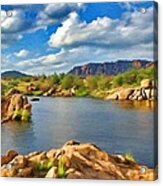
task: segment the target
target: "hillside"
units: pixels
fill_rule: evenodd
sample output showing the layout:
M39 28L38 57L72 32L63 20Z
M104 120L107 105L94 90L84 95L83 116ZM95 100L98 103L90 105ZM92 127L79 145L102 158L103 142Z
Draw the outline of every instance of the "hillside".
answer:
M2 73L1 72L1 77L4 78L13 78L14 77L19 78L29 76L25 74L18 71L13 71L15 70L11 71L6 71Z
M130 61L122 60L118 60L117 62L113 62L97 63L91 63L81 66L74 67L73 69L68 72L68 74L79 75L84 77L90 75L97 75L101 74L106 75L117 75L117 74L125 72L131 69L134 69L147 68L145 67L152 63L151 62L144 60L134 60Z

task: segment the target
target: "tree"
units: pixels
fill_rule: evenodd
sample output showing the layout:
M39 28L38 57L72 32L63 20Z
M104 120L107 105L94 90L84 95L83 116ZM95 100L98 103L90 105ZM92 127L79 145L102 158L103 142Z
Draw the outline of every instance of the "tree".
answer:
M86 78L86 82L87 86L90 90L94 90L98 88L98 86L97 82L99 78L98 76L87 76Z
M59 77L55 72L51 77L53 84L58 84L60 82L60 78Z
M113 78L105 76L101 76L98 82L97 81L98 87L98 89L101 90L105 90L111 88L111 79Z
M121 75L117 75L113 80L113 87L115 87L122 86L124 82L123 76Z
M74 87L78 89L79 88L83 87L84 86L83 79L79 76L73 76L73 83Z
M42 74L39 79L40 79L41 82L45 82L43 81L47 78L45 74Z
M73 87L73 81L74 79L72 75L68 75L64 76L64 77L61 82L61 85L62 89L69 89Z

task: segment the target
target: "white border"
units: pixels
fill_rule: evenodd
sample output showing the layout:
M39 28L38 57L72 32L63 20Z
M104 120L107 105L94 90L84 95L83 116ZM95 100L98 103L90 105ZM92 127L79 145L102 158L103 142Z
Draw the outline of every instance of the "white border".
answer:
M163 21L160 21L161 20L163 20L163 0L156 0L159 4L159 54L159 180L152 182L122 181L114 181L86 180L65 180L45 179L28 179L4 178L0 178L0 185L3 186L18 186L18 184L20 184L24 186L35 186L39 183L39 186L50 186L48 185L63 186L95 186L99 185L102 186L107 185L112 186L114 185L119 186L121 185L126 186L137 185L141 186L152 185L158 185L162 186L163 184L163 169L162 171L163 163L163 148L161 148L163 145L161 144L163 141L163 114L160 112L163 112L162 102L163 100L161 95L163 95L163 89L162 85L163 75L163 45L163 35L162 37L163 29ZM0 4L36 4L60 2L103 2L99 0L69 0L47 0L49 1L44 0L40 0L36 1L32 0L1 0ZM107 2L115 2L112 0L107 0ZM118 1L122 2L122 0L115 0L117 3ZM126 1L130 1L128 0L123 0ZM134 0L129 0L132 1ZM139 1L141 0L136 0Z

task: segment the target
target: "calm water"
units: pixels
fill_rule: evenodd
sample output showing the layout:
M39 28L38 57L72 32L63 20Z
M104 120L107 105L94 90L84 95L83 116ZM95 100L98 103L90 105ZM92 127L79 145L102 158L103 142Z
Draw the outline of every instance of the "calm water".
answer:
M2 125L2 155L9 149L14 149L20 153L26 153L38 150L47 150L51 148L56 148L60 147L68 140L75 139L81 142L88 142L95 143L96 145L109 152L121 153L130 152L134 155L135 159L140 163L146 164L153 167L154 163L154 156L153 151L154 147L153 142L153 131L154 127L153 120L153 111L148 104L146 107L144 104L140 105L136 102L133 106L133 102L116 102L99 100L88 98L59 98L41 97L39 102L32 102L32 110L33 114L31 123L20 123L12 122Z

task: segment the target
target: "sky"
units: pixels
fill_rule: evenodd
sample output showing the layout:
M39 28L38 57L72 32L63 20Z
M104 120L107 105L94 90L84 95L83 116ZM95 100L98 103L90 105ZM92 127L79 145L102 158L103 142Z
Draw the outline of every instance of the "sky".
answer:
M1 65L2 71L15 70L31 74L51 74L55 72L59 73L63 72L67 72L75 66L78 66L92 62L99 63L115 61L121 59L129 60L132 59L142 59L153 60L153 52L154 40L154 14L156 10L153 1L148 1L144 2L138 2L96 3L65 3L25 5L1 5L1 44L2 48L1 52L2 56L2 63Z

